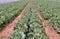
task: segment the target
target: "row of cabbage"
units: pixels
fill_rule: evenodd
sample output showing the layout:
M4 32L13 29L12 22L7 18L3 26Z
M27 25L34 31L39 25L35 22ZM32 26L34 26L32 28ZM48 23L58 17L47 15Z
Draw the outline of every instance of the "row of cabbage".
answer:
M49 21L53 26L55 30L59 33L60 33L60 1L58 0L53 1L55 0L50 1L52 0L33 0L42 14L43 15L45 19L49 20Z
M36 13L32 7L30 13L31 11L31 13L29 25L30 26L29 33L27 35L27 39L48 39L48 38L45 33L42 23Z
M11 36L7 39L48 39L48 38L45 33L44 30L43 26L41 22L33 8L31 4L25 14L19 22L15 28L15 31L12 36Z
M4 4L0 4L0 30L3 26L3 25L8 23L12 21L22 10L26 4L28 2L25 0L20 0L20 1L8 3Z

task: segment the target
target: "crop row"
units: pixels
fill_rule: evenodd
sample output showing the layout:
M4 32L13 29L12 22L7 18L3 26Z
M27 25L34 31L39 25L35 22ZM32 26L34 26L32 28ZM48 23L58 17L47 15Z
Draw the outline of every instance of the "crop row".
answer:
M45 19L49 20L49 21L53 26L55 30L59 33L60 33L60 1L58 0L59 2L52 0L34 0L34 1L42 15L43 15Z
M22 10L26 4L28 2L25 0L21 0L23 1L19 1L10 3L4 4L0 4L0 30L2 28L4 24L6 24L10 22L18 15L19 15L19 14Z

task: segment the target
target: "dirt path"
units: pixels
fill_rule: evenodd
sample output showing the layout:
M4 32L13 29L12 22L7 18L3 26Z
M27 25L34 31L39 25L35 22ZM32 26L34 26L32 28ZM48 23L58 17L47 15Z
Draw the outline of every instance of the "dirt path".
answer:
M0 39L7 39L9 35L10 36L14 31L14 28L18 22L22 17L25 13L28 7L29 3L28 2L22 11L19 15L19 16L16 17L12 22L13 23L10 23L7 25L6 26L1 32L0 30Z
M45 30L46 35L50 38L48 39L60 39L60 35L58 34L57 33L54 29L51 24L49 24L48 20L45 20L41 14L41 13L38 9L34 3L33 6L37 14L41 20L43 24L43 26Z

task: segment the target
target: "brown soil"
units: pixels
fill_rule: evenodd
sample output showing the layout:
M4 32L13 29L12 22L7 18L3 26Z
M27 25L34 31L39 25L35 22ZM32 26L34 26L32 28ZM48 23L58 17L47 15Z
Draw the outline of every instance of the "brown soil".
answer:
M5 28L1 31L0 32L0 39L7 39L8 37L9 36L13 34L14 30L14 28L18 22L22 17L25 13L28 7L28 2L22 11L19 15L19 16L16 17L11 23L7 24Z
M60 39L60 35L58 34L57 33L54 29L51 24L49 24L48 20L44 20L43 16L42 16L40 11L38 9L34 3L33 5L35 10L37 14L41 20L43 24L43 26L45 30L46 35L50 38L48 39Z

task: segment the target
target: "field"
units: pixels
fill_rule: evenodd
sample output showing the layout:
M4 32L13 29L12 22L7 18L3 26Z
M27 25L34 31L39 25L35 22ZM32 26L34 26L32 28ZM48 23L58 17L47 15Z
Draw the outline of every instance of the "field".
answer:
M21 12L24 8L26 5L28 1L29 5L25 13L22 17L14 28L14 33L7 38L10 39L48 39L50 38L46 35L45 30L43 27L42 21L40 19L36 13L35 9L34 11L33 3L36 5L38 9L41 13L44 18L49 21L49 22L57 33L60 33L60 1L59 0L55 1L57 0L29 0L29 3L28 0L22 0L20 1L15 2L4 4L0 4L0 30L4 29L5 26L3 25L5 25L12 22L20 13L21 15ZM3 9L3 7L4 7L4 8Z
M15 2L4 4L0 4L0 31L4 26L3 25L8 23L12 21L15 17L19 15L23 8L26 4L27 1L25 0L26 1L21 1Z
M45 19L48 19L49 21L53 26L58 33L60 32L60 2L59 4L60 0L58 3L58 1L54 1L44 0L46 1L42 0L37 0L39 1L36 0L35 2L38 8L41 12Z

